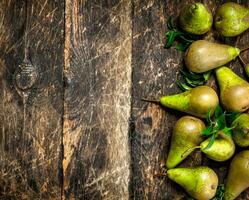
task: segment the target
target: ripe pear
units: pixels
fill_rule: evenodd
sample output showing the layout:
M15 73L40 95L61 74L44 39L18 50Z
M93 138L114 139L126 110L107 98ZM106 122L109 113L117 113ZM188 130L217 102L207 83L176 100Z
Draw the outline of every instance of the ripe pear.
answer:
M186 53L184 58L185 62L186 65L189 70L196 73L202 73L221 66L229 62L235 58L240 54L240 49L233 47L228 45L215 43L204 40L197 40L190 45Z
M220 99L223 106L227 111L236 112L242 112L246 111L249 107L249 83L237 75L230 69L226 67L221 67L215 70L215 71L217 79L220 89Z
M208 200L214 197L217 189L218 182L218 178L216 174L213 170L209 168L204 166L199 166L201 167L187 168L179 168L171 169L167 171L167 176L173 181L177 183L183 187L190 196L196 199L201 200Z
M215 140L213 144L210 148L206 149L209 143L211 138L209 138L204 141L200 144L200 148L202 152L206 154L207 157L213 160L221 162L230 159L233 155L235 151L235 145L231 137L221 131L218 133L218 137Z
M233 138L235 142L238 146L244 147L248 147L249 145L249 115L248 113L244 113L239 116L233 121L232 126L236 126L235 127L233 130Z
M184 7L181 11L179 16L179 20L180 26L183 30L191 34L201 35L209 31L211 28L213 21L212 13L210 11L204 4L200 3L192 3L194 4L189 4Z
M245 65L245 71L248 78L249 76L249 64Z
M227 179L225 185L225 189L224 200L232 200L239 196L239 194L249 187L249 150L245 150L237 154L233 159L230 165L230 166Z
M192 148L200 144L204 139L204 138L201 133L205 128L205 124L200 119L190 116L185 116L181 118L176 122L171 140L171 144L169 154L167 158L166 165L167 169L173 168L179 164L182 161L192 152L190 151L182 157L182 155L187 149Z
M188 91L178 94L168 96L164 96L160 98L160 102L163 106L180 111L190 114L197 117L204 118L206 117L210 110L212 115L216 107L219 103L219 101L218 97L216 93L211 87L205 86L199 86Z
M215 18L215 26L219 33L224 36L227 37L231 37L236 36L242 33L249 28L249 9L240 5L236 3L230 2L226 3L224 3L217 11Z

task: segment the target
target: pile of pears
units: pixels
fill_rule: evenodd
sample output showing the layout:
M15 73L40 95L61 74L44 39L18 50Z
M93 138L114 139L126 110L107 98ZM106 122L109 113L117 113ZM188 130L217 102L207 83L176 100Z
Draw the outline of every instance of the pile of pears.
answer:
M198 73L203 73L212 70L214 70L219 88L219 94L213 89L207 85L197 87L182 93L166 96L162 96L158 102L163 106L180 111L187 114L179 119L174 126L169 153L167 157L166 166L166 174L168 178L182 186L189 195L194 198L200 200L205 200L212 199L216 194L218 183L218 177L214 170L206 166L199 166L188 168L184 168L176 167L197 148L210 159L218 162L222 162L231 159L230 167L228 173L225 183L225 187L224 200L232 200L239 196L239 194L249 187L249 114L247 113L249 108L249 83L238 75L225 65L236 58L244 50L224 44L219 44L204 40L197 40L190 45L185 54L184 60L186 66L191 72ZM211 28L214 20L216 30L224 37L232 37L240 35L249 28L249 9L242 6L236 3L229 2L222 5L217 11L214 19L209 9L201 3L196 3L190 4L183 8L179 17L179 25L185 32L196 35L201 35L207 33ZM203 120L207 115L212 116L219 104L228 112L239 113L232 123L233 130L232 136L221 130L219 130L212 145L208 147L210 144L211 137L204 136L203 131L207 128ZM240 147L240 152L235 155L236 149L236 145Z

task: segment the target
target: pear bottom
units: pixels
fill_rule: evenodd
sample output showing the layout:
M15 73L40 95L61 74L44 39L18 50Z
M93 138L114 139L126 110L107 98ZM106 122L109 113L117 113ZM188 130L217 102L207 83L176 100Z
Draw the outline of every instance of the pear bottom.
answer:
M225 188L224 200L232 200L239 196L245 189L249 187L249 150L245 150L237 154L233 159L230 165L228 176L226 181Z
M212 199L215 195L218 183L218 178L216 174L213 170L209 168L204 166L199 166L201 167L187 168L179 168L171 169L167 171L167 176L172 180L182 186L190 196L196 199L201 200L207 200Z

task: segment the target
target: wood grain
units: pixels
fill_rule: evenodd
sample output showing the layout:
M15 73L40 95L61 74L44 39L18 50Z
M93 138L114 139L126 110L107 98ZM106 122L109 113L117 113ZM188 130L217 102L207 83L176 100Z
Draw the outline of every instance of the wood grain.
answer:
M130 1L122 0L95 0L77 1L66 0L66 28L65 51L65 75L67 82L67 86L65 90L64 141L64 159L63 163L64 175L64 199L128 199L128 194L129 168L130 162L128 134L130 112L131 82L131 6Z
M0 87L0 167L0 199L60 199L61 195L60 166L61 166L60 151L62 137L63 95L63 84L62 80L63 64L63 31L64 23L63 14L64 12L63 1L49 1L45 0L27 1L2 0L0 3L0 78L1 82Z
M175 83L179 76L178 70L181 66L182 58L183 54L173 49L166 50L163 48L164 44L164 35L166 31L166 24L168 17L173 14L177 15L180 8L188 1L156 1L152 0L144 2L140 0L134 1L133 26L133 48L132 53L133 81L133 97L132 112L133 124L131 132L131 145L132 165L131 188L130 199L179 199L185 195L178 187L167 179L154 177L154 174L160 173L165 162L173 127L176 120L181 114L168 110L163 109L159 106L142 102L138 99L142 97L155 99L159 99L160 96L180 92ZM200 155L194 154L183 165L187 163L190 165L200 163Z

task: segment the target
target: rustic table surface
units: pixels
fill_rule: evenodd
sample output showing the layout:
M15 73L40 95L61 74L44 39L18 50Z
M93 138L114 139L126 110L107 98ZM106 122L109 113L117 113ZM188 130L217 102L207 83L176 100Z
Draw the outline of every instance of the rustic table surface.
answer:
M166 199L184 199L186 195L180 187L166 178L156 178L152 175L160 171L165 162L174 123L182 114L151 104L140 101L139 97L151 97L158 98L162 95L180 92L175 82L180 77L179 70L183 64L183 53L173 49L163 49L167 18L172 15L176 16L184 5L194 1L184 0L66 0L0 0L0 146L0 200L51 199L151 199L155 200ZM179 166L209 165L216 170L222 183L226 175L229 162L221 163L213 162L202 156L200 152L195 152ZM213 31L204 36L209 40L223 42L243 48L249 44L249 32L244 33L241 37L230 39L221 38ZM209 0L202 0L214 12L219 5L227 1ZM237 60L228 64L242 76L243 70ZM249 199L249 190L240 196L240 200ZM245 52L241 56L249 63L249 54ZM214 77L207 83L216 89ZM249 0L236 1L249 7Z

